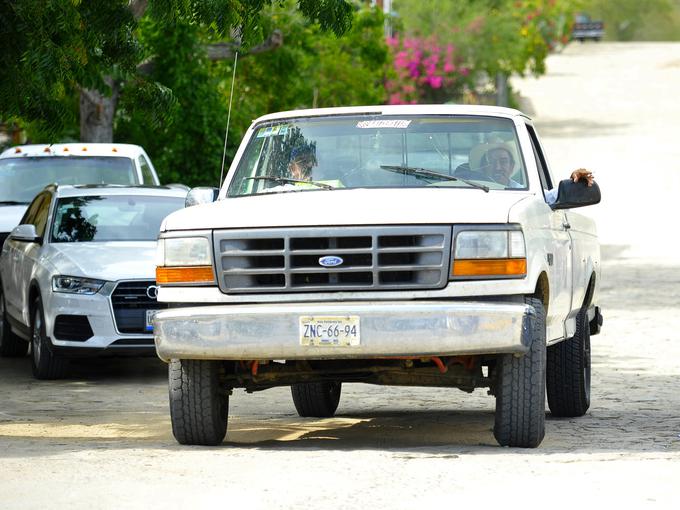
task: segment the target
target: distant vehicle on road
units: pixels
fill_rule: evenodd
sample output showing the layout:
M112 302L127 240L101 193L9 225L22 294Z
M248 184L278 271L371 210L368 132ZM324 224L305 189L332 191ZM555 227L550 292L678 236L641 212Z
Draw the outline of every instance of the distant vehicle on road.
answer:
M604 21L595 21L591 20L590 16L586 14L578 14L576 18L572 31L572 39L582 42L587 40L600 41L604 35Z
M18 146L7 149L0 154L0 248L9 233L18 223L24 213L29 202L47 185L52 183L77 185L84 184L160 185L159 180L151 160L142 147L130 144L86 143L47 144Z
M166 187L135 187L106 185L74 186L49 185L32 201L20 224L11 232L0 254L0 356L24 356L31 344L33 374L40 379L58 378L66 374L68 357L103 355L155 355L151 319L156 310L164 306L156 303L155 268L156 242L161 222L168 214L185 206L186 190Z

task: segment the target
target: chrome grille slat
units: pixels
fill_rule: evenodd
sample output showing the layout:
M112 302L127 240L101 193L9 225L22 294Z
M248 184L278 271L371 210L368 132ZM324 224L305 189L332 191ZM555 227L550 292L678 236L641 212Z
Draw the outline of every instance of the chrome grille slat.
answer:
M266 293L354 290L436 289L445 286L448 279L451 239L451 226L407 226L326 227L232 230L215 231L213 240L220 288L225 293ZM340 266L322 267L319 258L330 255L341 257L344 261Z

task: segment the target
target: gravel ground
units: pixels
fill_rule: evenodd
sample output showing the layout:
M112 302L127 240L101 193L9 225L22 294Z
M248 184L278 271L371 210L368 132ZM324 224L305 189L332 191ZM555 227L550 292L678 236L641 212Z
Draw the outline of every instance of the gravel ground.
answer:
M514 82L530 109L559 178L578 165L592 167L603 190L604 203L591 209L598 222L603 243L603 274L600 301L606 317L602 335L593 338L593 390L591 410L579 419L547 419L546 438L540 448L528 451L496 447L492 434L494 400L480 389L469 395L457 390L345 385L337 418L324 420L298 419L288 389L280 388L249 395L240 390L232 396L229 429L226 444L216 448L181 447L173 440L168 416L166 366L155 359L82 362L75 366L72 379L54 382L35 382L27 359L0 361L0 508L181 508L233 503L255 508L350 508L373 507L412 508L430 504L547 505L558 508L588 504L678 507L680 464L680 392L676 391L680 367L680 263L674 250L678 242L671 209L678 186L680 146L676 141L680 105L675 96L680 87L680 44L603 44L573 45L548 60L548 77Z

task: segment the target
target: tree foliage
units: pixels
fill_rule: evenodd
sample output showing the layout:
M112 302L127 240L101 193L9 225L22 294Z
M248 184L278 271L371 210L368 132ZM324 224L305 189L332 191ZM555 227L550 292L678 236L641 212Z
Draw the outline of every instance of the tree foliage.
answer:
M194 24L210 35L213 40L231 36L233 28L238 26L241 42L246 45L261 37L260 12L276 0L110 0L98 2L78 0L15 0L0 3L0 64L4 67L0 81L0 115L5 118L19 118L26 122L37 122L44 132L57 134L73 123L72 96L82 89L92 89L104 93L111 92L104 78L112 76L121 81L136 81L140 90L154 100L138 105L154 115L160 115L170 106L164 87L156 87L137 71L137 66L149 52L137 39L137 18L142 14L152 20L162 30L171 31L179 24ZM352 7L346 0L298 0L296 6L305 17L339 34L347 30L351 21ZM161 106L154 114L153 106Z
M264 9L260 14L260 40L253 38L251 44L258 44L263 37L277 29L283 32L284 44L274 51L253 55L240 55L237 67L228 149L228 163L251 120L268 112L298 108L382 103L385 99L384 76L389 66L389 53L383 37L383 16L378 10L364 8L352 12L352 28L341 37L324 30L301 13L294 2L288 1ZM220 173L233 64L233 60L212 62L206 58L205 45L215 37L210 30L193 23L177 21L171 31L148 18L140 23L140 41L149 52L155 55L151 79L171 90L177 101L159 127L150 129L146 111L139 108L137 97L131 101L133 84L126 85L119 108L115 132L116 140L142 144L152 158L164 182L183 182L190 185L217 185Z
M399 102L460 99L466 92L472 92L481 83L490 83L498 72L506 75L531 73L539 75L545 72L545 58L554 47L567 41L571 22L578 0L471 0L452 2L441 0L397 0L394 5L399 15L397 25L399 32L390 42L395 51L395 62L398 79L390 84L391 102Z

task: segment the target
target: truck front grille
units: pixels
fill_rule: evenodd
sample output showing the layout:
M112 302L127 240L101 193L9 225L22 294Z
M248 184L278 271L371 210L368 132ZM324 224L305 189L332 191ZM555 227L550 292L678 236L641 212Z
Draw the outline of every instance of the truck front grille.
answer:
M121 333L130 333L134 334L147 333L152 333L146 329L146 310L152 310L166 308L167 304L157 302L154 292L146 290L155 288L155 281L126 281L119 282L111 296L111 300L117 329Z
M431 289L444 287L448 278L451 226L382 226L378 227L341 227L319 228L231 230L214 231L215 256L220 289L226 293L299 292L308 291ZM320 262L323 257L335 257L343 261L339 265L327 267Z

